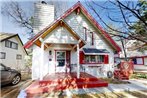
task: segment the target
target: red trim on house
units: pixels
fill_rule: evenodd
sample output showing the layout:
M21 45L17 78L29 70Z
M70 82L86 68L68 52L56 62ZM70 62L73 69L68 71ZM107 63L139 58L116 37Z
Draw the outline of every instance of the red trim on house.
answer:
M29 48L33 45L34 41L41 35L49 28L53 25L60 21L61 20L56 20L48 26L38 33L31 39L26 43L24 44L24 48L28 49Z
M144 66L144 57L142 57L143 64Z
M79 55L80 64L84 64L84 53L85 52L81 51L80 50Z
M70 50L66 50L66 74L67 72L68 67L71 71L70 65L71 63L71 56L70 58L71 54L70 56Z
M82 50L81 52L80 50L79 55L80 64L109 64L109 55L104 55L104 62L85 62L84 58L85 56L84 52Z
M109 56L108 55L104 55L104 64L109 64Z
M102 28L97 22L88 12L82 5L79 1L75 4L75 5L68 9L63 15L53 22L53 24L52 24L48 27L47 27L44 29L29 41L24 45L25 48L29 48L32 44L33 46L33 41L38 37L51 26L55 23L61 19L63 19L73 12L75 10L78 8L80 8L86 16L91 22L91 23L99 29L104 37L106 38L108 42L110 42L113 47L114 45L114 47L117 51L121 51L121 49L111 37L107 32L102 29Z

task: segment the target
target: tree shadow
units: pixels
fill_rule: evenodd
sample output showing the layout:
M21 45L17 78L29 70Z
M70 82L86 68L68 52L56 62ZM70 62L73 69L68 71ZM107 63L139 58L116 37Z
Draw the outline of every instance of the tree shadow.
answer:
M140 93L143 91L136 91L130 92L131 91L127 92L125 92L136 97L141 98L147 98L147 94Z

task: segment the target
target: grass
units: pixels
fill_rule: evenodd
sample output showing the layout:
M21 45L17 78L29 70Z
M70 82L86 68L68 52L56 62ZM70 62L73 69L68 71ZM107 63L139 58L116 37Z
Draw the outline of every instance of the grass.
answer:
M131 78L140 79L147 79L147 74L145 73L133 73L131 76Z

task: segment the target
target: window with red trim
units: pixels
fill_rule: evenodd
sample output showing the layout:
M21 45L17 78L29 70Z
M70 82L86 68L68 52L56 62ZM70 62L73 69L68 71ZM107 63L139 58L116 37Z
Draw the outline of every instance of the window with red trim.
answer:
M80 64L108 64L109 62L109 56L107 55L84 55L83 51L80 51L80 57L79 55L80 59Z
M104 55L85 55L84 58L85 63L104 63Z

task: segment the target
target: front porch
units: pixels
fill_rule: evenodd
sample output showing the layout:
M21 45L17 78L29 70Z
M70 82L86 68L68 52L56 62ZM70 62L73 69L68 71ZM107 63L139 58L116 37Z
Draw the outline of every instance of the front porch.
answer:
M88 88L103 87L107 87L108 85L108 83L93 76L89 74L82 72L80 74L80 78L77 78L77 73L75 72L71 72L73 73L57 73L49 75L49 74L44 77L42 81L36 81L33 83L27 88L26 87L27 96L30 97L40 94L47 92L49 93L53 91L62 91L67 89L71 89Z

